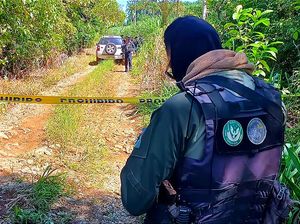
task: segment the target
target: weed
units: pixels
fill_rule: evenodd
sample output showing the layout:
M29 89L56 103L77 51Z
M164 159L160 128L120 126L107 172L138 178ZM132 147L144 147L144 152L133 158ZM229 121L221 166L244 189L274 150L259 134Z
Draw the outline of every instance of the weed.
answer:
M18 206L16 206L13 211L14 218L13 219L13 223L19 224L36 223L50 223L47 221L50 221L46 214L40 211L37 211L33 209L23 209Z
M54 114L56 114L49 120L47 128L47 132L49 137L53 142L58 143L64 148L65 148L67 144L71 144L72 143L76 145L78 133L77 134L79 124L80 116L83 112L83 107L79 107L75 105L60 105L55 108Z
M18 206L16 206L13 211L13 223L18 224L54 224L52 223L59 224L64 224L69 223L72 219L72 215L63 212L59 212L55 214L50 214L44 213L38 210L30 209L24 209Z
M45 170L43 174L37 181L21 192L18 192L18 196L15 200L18 202L18 198L24 198L23 203L20 202L15 205L13 209L11 214L13 223L22 224L37 223L41 224L45 223L53 223L54 219L58 221L54 223L64 223L66 223L61 220L67 220L70 215L66 214L61 214L55 215L50 212L52 205L59 200L59 198L63 196L68 194L68 189L66 183L65 176L61 174L52 174L56 171L49 166Z
M51 167L47 167L45 171L41 177L33 186L32 204L36 210L43 212L45 212L49 211L53 203L57 201L60 197L64 195L65 191L65 187L63 183L65 183L65 177L62 175L57 175L51 176L51 174L56 170L51 170Z

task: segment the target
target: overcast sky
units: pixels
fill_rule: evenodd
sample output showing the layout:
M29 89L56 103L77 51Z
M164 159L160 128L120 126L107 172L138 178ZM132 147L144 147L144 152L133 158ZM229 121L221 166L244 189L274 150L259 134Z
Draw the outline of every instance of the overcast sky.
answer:
M126 8L127 0L117 0L117 1L125 11ZM194 2L198 0L196 0L184 0L188 2Z

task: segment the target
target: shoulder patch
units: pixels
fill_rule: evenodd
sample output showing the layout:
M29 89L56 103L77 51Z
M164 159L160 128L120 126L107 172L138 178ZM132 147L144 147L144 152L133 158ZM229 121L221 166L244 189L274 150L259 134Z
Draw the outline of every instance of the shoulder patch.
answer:
M237 146L242 142L243 138L243 130L242 126L238 121L234 120L230 120L223 126L223 130L222 132L224 141L230 146L235 147L233 146Z
M266 138L267 134L267 130L266 126L263 121L259 118L254 118L250 120L247 126L247 136L250 142L256 145L259 145L263 143Z

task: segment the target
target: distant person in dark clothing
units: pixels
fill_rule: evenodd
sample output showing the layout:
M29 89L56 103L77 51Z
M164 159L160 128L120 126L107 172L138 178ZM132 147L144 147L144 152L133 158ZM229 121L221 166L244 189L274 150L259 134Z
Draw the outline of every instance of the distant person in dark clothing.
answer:
M135 46L135 52L137 52L140 46L139 39L140 38L136 37L133 39L133 42Z
M131 41L129 37L128 36L125 40L125 44L123 46L123 50L125 57L125 72L131 71L132 67L132 55L134 51L135 47L133 42Z

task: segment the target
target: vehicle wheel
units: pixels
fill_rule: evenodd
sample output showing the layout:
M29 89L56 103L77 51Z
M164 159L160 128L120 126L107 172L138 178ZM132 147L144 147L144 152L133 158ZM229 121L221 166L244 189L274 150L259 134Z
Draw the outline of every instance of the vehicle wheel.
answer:
M116 45L111 43L107 44L105 48L105 52L110 55L114 55L116 53L117 49Z

